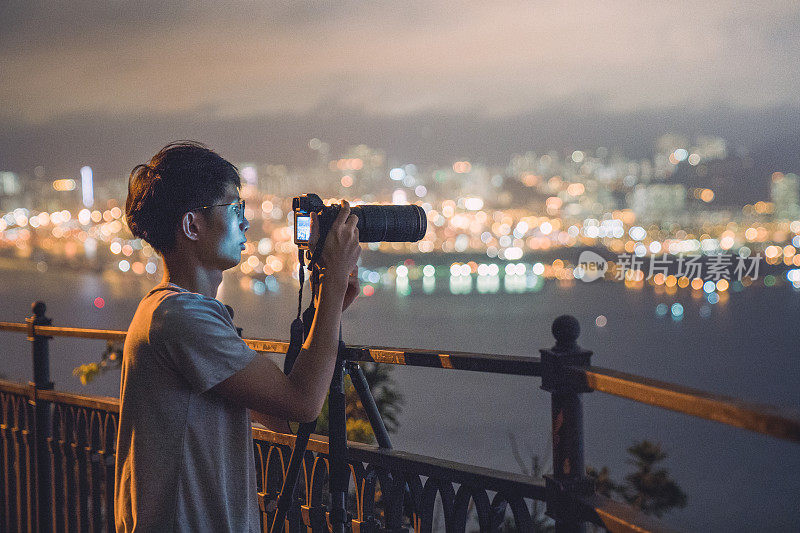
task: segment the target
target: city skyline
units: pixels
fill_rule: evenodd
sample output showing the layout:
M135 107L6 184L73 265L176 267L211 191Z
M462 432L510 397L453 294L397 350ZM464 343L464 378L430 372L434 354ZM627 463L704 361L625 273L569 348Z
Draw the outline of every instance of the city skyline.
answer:
M277 284L275 277L297 272L290 199L299 190L314 190L329 200L346 196L356 203L417 203L426 213L429 231L418 243L370 243L367 248L390 256L407 253L419 259L434 251L432 262L458 259L449 267L450 277L467 276L451 289L457 292L471 274L497 276L498 265L479 263L475 259L506 262L506 275L520 275L533 268L528 290L538 290L542 276L563 281L582 278L584 260L573 256L590 248L623 258L650 258L651 265L693 256L699 261L726 260L729 267L746 260L760 262L762 252L768 265L789 267L784 277L795 286L800 286L800 219L800 178L795 174L772 173L769 199L734 208L715 201L719 193L710 188L688 187L670 179L677 174L705 176L711 167L729 162L727 141L718 137L691 138L668 133L660 137L652 159L630 160L600 148L594 152L577 150L567 155L528 152L514 157L501 169L462 160L445 167L392 166L383 151L362 144L331 160L330 146L318 138L310 139L307 146L318 155L316 163L303 169L253 162L241 164L241 197L247 201L245 215L253 225L239 270L255 292ZM103 189L95 199L74 179L61 179L34 189L11 173L1 171L0 224L0 254L36 261L36 268L46 272L50 260L92 270L113 269L143 275L157 276L159 260L151 247L128 233L123 218L124 189ZM679 274L653 276L654 285L725 293L729 280L710 286L699 274L683 275ZM623 281L632 288L641 288L642 279L626 275ZM374 272L366 268L361 272L364 282L377 283ZM523 258L545 259L547 263L516 263ZM89 179L93 171L86 166L81 173ZM768 287L775 283L775 276L763 280ZM433 278L433 265L425 276ZM594 259L607 260L594 252Z

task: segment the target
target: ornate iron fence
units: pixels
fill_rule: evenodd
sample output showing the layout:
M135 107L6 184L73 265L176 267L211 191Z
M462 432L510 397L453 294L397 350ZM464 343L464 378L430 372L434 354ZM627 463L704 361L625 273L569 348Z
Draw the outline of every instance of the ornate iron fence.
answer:
M481 531L501 531L509 517L517 531L535 531L538 505L546 505L546 514L555 520L555 531L583 531L587 522L612 531L669 531L666 526L629 506L598 495L584 471L582 393L594 390L800 443L800 418L786 411L590 365L591 352L578 347L579 324L573 317L561 316L553 324L556 346L541 351L541 358L351 346L345 352L349 360L540 377L552 400L553 472L541 483L529 477L393 450L349 442L351 530L358 532L434 531L434 509L440 504L444 523L437 526L449 532L466 532L472 507ZM25 324L0 323L0 330L27 333L33 347L34 381L25 385L0 380L0 531L113 531L114 456L119 407L117 398L89 397L53 391L49 376L49 342L53 335L122 341L126 332L54 327L45 315L45 305L37 301ZM306 452L296 502L287 517L287 531L327 531L328 446L325 438L311 439ZM269 525L296 437L253 427L258 477L259 504L264 523ZM262 352L286 353L288 342L246 338L248 346Z
M35 384L23 385L0 380L0 508L2 515L0 531L114 531L113 499L115 442L118 417L118 400L114 398L88 397L36 388ZM43 425L38 427L37 411L45 411Z

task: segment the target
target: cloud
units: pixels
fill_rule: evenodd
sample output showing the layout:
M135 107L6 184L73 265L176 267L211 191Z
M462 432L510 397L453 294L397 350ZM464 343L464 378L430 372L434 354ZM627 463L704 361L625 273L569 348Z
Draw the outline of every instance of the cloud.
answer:
M40 122L65 113L131 114L149 112L203 112L232 118L287 111L304 113L330 102L374 113L473 112L496 117L534 110L555 102L590 102L594 106L617 112L665 106L685 106L693 109L724 104L739 108L799 104L800 59L792 43L800 31L800 4L780 1L761 6L718 1L705 6L683 1L664 3L616 0L603 2L510 1L506 2L392 2L208 2L190 8L184 2L86 2L1 8L0 17L0 61L3 66L0 89L5 118Z

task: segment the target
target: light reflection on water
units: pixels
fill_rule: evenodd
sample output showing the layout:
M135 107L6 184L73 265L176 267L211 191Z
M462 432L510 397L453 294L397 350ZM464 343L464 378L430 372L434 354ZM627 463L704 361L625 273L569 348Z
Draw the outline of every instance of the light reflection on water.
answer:
M516 293L535 292L541 290L545 280L533 273L525 275L513 274L507 274L502 278L498 275L480 274L476 275L459 273L447 276L449 295L470 295L474 290L479 294L496 294L500 292L502 284L503 293ZM437 289L436 277L432 275L426 275L420 280L411 281L407 276L398 276L394 281L395 291L400 296L409 296L413 293L420 291L426 295L432 295Z
M434 292L436 288L436 284L435 277L431 275L426 275L423 279L423 289L424 293L429 295Z
M475 291L479 294L498 294L501 290L501 284L504 293L513 294L540 291L545 282L544 278L532 273L526 275L508 274L502 277L502 284L500 275L482 275L464 274L447 275L449 295L468 295ZM413 281L405 276L395 278L394 282L396 293L401 296L408 296L421 290L425 295L430 295L437 291L436 276L424 276L419 282Z
M472 276L468 274L464 275L450 276L449 281L449 287L450 293L455 295L460 294L468 294L472 292Z

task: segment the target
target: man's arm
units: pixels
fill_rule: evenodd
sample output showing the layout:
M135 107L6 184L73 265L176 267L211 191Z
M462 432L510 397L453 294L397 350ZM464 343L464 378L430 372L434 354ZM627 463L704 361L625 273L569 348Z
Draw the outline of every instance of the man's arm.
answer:
M349 205L343 201L341 209L329 232L323 251L319 277L319 295L317 309L307 338L290 373L286 376L275 363L263 354L258 354L246 367L211 389L217 393L254 411L275 417L304 422L312 421L319 415L331 380L338 350L339 328L349 275L355 267L360 252L356 215L350 215Z

